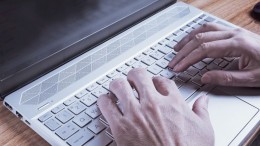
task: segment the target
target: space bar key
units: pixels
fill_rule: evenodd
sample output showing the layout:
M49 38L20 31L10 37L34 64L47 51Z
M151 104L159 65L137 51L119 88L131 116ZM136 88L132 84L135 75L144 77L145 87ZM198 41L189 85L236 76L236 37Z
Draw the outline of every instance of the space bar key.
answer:
M83 146L105 146L112 142L112 139L109 137L108 136L105 132L104 130L103 132L102 132L96 136L93 140L90 141L86 144Z

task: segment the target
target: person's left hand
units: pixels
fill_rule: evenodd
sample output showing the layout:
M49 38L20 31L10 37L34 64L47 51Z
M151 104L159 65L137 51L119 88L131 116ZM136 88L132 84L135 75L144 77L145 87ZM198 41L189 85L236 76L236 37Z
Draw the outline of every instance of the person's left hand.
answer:
M110 84L110 91L109 95L102 95L98 100L98 105L102 113L108 122L110 126L113 136L118 146L138 146L142 145L147 146L164 146L185 145L214 146L214 134L207 109L208 100L207 97L200 97L194 104L192 110L189 107L180 94L174 82L165 78L161 77L150 78L146 71L142 69L134 69L129 72L128 77L128 81L121 79L114 80ZM137 100L133 93L132 87L136 89L140 100ZM116 98L118 99L121 105L122 112L118 109L116 102Z

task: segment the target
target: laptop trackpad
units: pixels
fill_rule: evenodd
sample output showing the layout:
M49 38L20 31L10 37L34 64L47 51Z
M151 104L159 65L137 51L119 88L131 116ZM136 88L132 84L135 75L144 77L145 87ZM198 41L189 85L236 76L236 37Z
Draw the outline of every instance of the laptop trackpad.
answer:
M254 107L240 99L234 96L228 94L221 90L216 88L211 91L208 95L209 99L210 99L209 104L209 111L212 124L214 129L215 135L215 145L228 145L236 136L250 120L258 111L258 109Z

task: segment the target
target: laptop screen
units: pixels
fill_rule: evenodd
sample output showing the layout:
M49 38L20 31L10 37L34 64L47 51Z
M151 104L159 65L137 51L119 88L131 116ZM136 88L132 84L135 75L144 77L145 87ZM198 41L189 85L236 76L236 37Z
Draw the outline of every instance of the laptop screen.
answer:
M160 0L80 0L27 0L23 1L19 0L2 0L0 3L0 50L1 55L0 58L0 79L2 83L18 73L31 67L51 56L57 54L82 39L87 39L97 32L98 32L140 10L151 5ZM86 47L94 41L87 43ZM72 53L75 50L71 50ZM50 66L53 64L47 64Z

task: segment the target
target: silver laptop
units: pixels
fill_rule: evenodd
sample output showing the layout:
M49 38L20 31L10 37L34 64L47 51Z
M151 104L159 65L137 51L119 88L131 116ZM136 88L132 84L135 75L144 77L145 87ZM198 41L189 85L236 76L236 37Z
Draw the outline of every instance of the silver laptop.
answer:
M260 105L260 92L258 88L227 88L205 85L200 82L201 75L207 71L216 69L223 70L232 68L235 58L220 58L214 59L208 58L192 66L185 72L178 74L170 72L167 68L167 64L176 54L172 48L185 36L193 30L208 22L217 23L235 28L236 26L182 2L177 3L173 0L134 0L130 1L124 0L112 1L114 0L81 1L59 0L54 2L50 0L40 1L31 0L27 1L17 1L13 3L9 1L1 1L0 31L1 35L1 63L0 68L1 76L0 93L6 107L43 138L52 145L93 146L116 146L108 124L98 109L96 102L99 95L108 93L109 82L116 78L125 78L130 69L141 67L147 69L151 76L163 76L175 81L187 103L192 104L198 95L206 94L210 97L209 110L215 133L215 145L239 145L244 143L250 135L259 125L260 115L259 111Z

